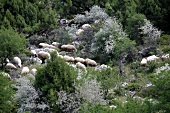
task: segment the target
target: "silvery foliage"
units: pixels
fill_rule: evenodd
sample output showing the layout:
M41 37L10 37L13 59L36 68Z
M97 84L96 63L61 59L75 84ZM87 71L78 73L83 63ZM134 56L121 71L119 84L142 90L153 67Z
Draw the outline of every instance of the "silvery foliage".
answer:
M144 20L145 24L138 29L141 29L142 30L141 34L143 34L147 36L146 43L146 44L150 45L151 44L155 44L157 39L160 38L161 34L161 30L160 32L156 27L153 26L149 20L145 19Z
M77 30L77 25L72 25L71 27L67 26L65 28L68 32L69 36L74 40L77 38L76 33L76 32L78 29Z
M116 45L117 41L120 41L128 36L126 34L123 30L121 25L115 17L112 18L110 17L106 19L103 24L103 27L101 28L100 29L95 35L95 42L97 42L97 43L93 45L96 47L92 48L95 50L93 51L97 51L101 49L102 48L104 52L108 54L113 52Z
M156 74L157 76L160 72L161 74L161 71L166 70L170 70L170 67L168 63L166 63L165 66L160 67L156 69Z
M85 79L83 82L82 86L79 87L80 95L85 101L86 102L88 103L89 102L93 104L101 104L105 105L106 104L106 100L103 99L104 93L104 92L101 88L101 86L99 82L98 83L96 79L90 80Z
M22 78L17 78L15 79L16 83L14 86L17 90L16 95L15 93L14 97L17 101L19 106L18 113L22 113L26 111L36 112L38 111L42 112L46 112L48 111L45 111L49 109L49 107L46 103L42 102L41 103L37 102L39 98L38 92L35 90L33 82L35 79L36 78L32 75L30 73L28 77L28 75L26 76L20 77Z
M76 112L78 109L81 103L81 100L79 95L78 92L73 93L69 93L65 91L60 90L62 91L58 92L58 102L57 103L59 107L62 111L62 112L67 113Z
M85 13L85 15L79 14L75 16L75 21L78 23L83 23L91 21L95 22L94 21L96 20L100 20L98 19L104 20L108 18L108 16L106 12L105 14L105 10L96 5L95 5L90 9L89 13L87 10Z

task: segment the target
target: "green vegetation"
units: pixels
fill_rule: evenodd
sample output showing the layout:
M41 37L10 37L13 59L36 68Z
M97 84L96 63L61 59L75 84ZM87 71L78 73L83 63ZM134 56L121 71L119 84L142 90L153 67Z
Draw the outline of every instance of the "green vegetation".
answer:
M68 65L67 64L64 60L58 57L56 57L56 53L52 53L51 56L51 61L49 61L47 65L39 69L38 70L36 77L36 87L42 91L42 96L47 98L49 103L51 107L53 112L59 112L60 110L57 103L58 99L58 92L63 90L72 93L70 92L74 92L75 89L73 85L76 75L77 74L73 72L75 71Z
M12 30L0 30L0 55L1 56L0 60L1 66L0 66L2 70L4 68L6 64L3 64L6 62L6 58L10 58L15 55L19 55L25 48L26 42L24 35L20 34L19 34L16 32Z
M170 54L170 7L169 9L170 1L166 0L78 0L1 0L0 5L0 71L6 71L10 74L11 79L6 78L0 74L0 113L25 112L54 112L65 113L69 112L92 113L167 113L170 111L170 59L167 54ZM58 48L59 54L85 58L90 58L98 62L96 67L86 66L86 70L81 70L76 67L75 62L67 63L61 58L57 57L56 53L51 53L51 58L44 64L40 64L40 61L36 60L35 56L31 55L30 49L36 49L36 52L43 51L53 51L53 49L45 48L37 50L37 46L40 42L51 44L54 41L59 42ZM34 77L31 72L23 77L20 75L22 68L14 70L4 69L7 63L7 58L13 63L12 59L15 55L21 57L22 66L28 66L30 69L34 68L39 69ZM75 53L60 51L61 45L74 43L77 50ZM148 61L147 64L140 65L142 58L146 58L151 55L155 55L161 58L154 61ZM79 29L83 29L81 35L75 34ZM86 29L81 26L88 23L90 27ZM17 98L17 105L13 98ZM67 20L62 23L61 20ZM166 55L163 59L162 55ZM14 89L17 91L16 95ZM102 64L108 64L102 66ZM15 81L13 86L13 81Z
M7 78L6 78L2 76L4 75L0 74L0 113L11 113L15 112L16 105L14 104L16 104L14 100L13 101L13 96L15 92L12 88L11 84L12 84L10 80Z

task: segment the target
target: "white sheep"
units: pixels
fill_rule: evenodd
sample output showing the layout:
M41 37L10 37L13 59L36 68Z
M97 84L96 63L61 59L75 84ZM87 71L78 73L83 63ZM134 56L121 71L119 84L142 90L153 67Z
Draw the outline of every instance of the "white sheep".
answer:
M23 67L21 73L21 75L26 74L28 74L30 70L29 69L28 67Z
M97 64L94 60L87 58L86 57L85 62L86 64L92 66L97 66Z
M82 34L84 31L83 29L79 29L76 31L76 35L78 35L78 36Z
M162 55L161 57L162 61L164 59L168 59L169 58L169 54L164 54L166 55Z
M59 43L57 42L52 42L52 45L56 47L58 47Z
M40 60L42 60L42 64L44 64L46 59L50 59L50 54L49 53L44 51L40 51L37 55Z
M9 63L6 64L6 68L9 69L17 69L17 67L13 64L9 62Z
M59 55L57 56L63 59L64 57L61 55Z
M52 45L50 45L46 43L39 43L39 47L43 48L47 48L56 49L56 47Z
M3 76L11 79L11 77L8 73L2 72L0 72L0 74L4 75Z
M49 44L45 43L39 43L39 47L42 48L48 48Z
M31 70L31 74L35 76L37 72L37 70L38 69L34 68L32 69Z
M36 57L36 53L37 54L35 50L31 50L31 52L30 50L31 56Z
M84 58L76 57L75 60L75 62L78 62L85 63L85 59Z
M90 27L91 29L91 25L87 24L83 24L85 25L82 25L82 29L85 30L89 29Z
M77 62L76 65L76 67L81 69L86 70L86 66L80 62Z
M146 58L148 60L146 61L151 61L155 60L160 59L160 58L154 55L150 56Z
M21 59L18 57L14 57L13 59L14 63L18 65L19 68L22 67L21 63Z
M74 45L66 44L68 45L63 45L61 46L61 50L71 52L76 52L77 50Z
M147 63L147 59L145 58L144 57L140 63L142 65L146 65Z
M76 60L74 58L66 55L62 57L66 60L64 61L70 62L74 62Z

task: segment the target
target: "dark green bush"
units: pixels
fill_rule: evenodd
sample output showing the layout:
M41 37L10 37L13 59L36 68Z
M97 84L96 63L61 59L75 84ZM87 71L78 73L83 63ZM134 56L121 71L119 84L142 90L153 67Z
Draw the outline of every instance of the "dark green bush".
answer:
M165 34L165 35L162 36L157 40L160 45L169 45L170 43L170 35Z
M139 89L140 86L139 83L134 83L127 85L125 88L126 90L135 91L138 89Z
M43 67L39 69L38 69L36 77L36 81L35 83L37 88L41 91L42 91L42 97L46 97L51 107L53 112L59 112L59 109L57 104L58 98L58 92L62 90L67 91L69 93L74 92L75 89L73 85L75 78L77 74L74 73L74 69L71 68L63 59L56 57L56 53L52 53L51 56L51 60Z
M170 46L163 46L162 49L163 53L170 53Z
M11 83L8 78L2 77L4 76L0 74L0 113L13 113L15 109L13 109L17 106L15 106L15 102L12 97L15 92L14 91L11 86Z

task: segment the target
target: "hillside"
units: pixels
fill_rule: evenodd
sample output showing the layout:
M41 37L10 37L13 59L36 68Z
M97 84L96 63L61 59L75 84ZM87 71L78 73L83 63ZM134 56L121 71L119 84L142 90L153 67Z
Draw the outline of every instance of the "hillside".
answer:
M117 0L111 2L107 0L94 2L90 0L85 1L68 0L61 2L57 0L17 0L13 1L3 0L0 4L0 85L0 112L7 113L34 113L38 112L43 113L130 113L168 113L170 110L169 102L170 94L169 90L170 86L170 60L169 56L170 52L170 42L168 14L169 15L168 1L164 2L160 0L154 2L150 0L142 2L139 0L128 1L124 0L121 2Z

